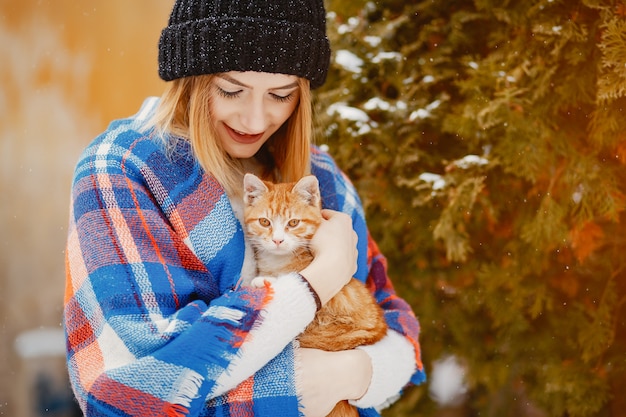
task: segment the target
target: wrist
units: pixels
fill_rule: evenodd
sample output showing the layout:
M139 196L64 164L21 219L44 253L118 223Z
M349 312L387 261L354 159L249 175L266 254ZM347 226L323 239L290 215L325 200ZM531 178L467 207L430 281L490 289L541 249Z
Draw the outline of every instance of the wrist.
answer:
M321 305L325 305L334 295L334 293L330 293L327 285L318 285L320 281L320 276L323 276L324 271L318 268L319 261L314 261L298 273L305 279L308 284L312 289L319 299Z
M373 371L371 360L368 354L361 350L355 349L341 352L346 356L343 360L347 367L348 375L351 375L351 380L346 386L347 390L346 395L346 400L357 400L364 396L369 388L372 377Z
M305 283L312 295L314 299L316 306L316 312L320 310L322 306L321 300L317 292L312 286L308 279L301 274L297 273L298 277Z

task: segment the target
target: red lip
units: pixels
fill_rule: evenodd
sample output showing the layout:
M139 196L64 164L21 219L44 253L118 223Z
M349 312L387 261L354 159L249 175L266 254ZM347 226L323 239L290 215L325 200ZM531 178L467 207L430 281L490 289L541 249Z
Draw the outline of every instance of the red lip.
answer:
M227 125L224 125L227 131L233 140L239 143L246 144L251 144L256 142L263 137L263 133L255 134L253 135L240 133L231 128Z

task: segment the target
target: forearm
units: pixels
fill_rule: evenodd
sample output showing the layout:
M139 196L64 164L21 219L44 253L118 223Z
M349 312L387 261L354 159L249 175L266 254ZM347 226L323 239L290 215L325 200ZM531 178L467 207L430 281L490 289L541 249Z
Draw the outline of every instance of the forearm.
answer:
M294 273L279 278L271 284L273 289L272 299L268 303L261 313L258 324L254 326L241 346L237 355L232 361L227 370L217 381L215 388L211 392L212 396L220 395L233 388L252 375L273 358L309 324L315 315L315 303L307 285Z
M107 323L94 318L87 322L76 320L85 314L75 309L71 300L66 310L68 338L71 350L68 366L77 397L84 410L106 410L101 412L119 410L135 416L134 404L126 398L146 396L146 407L155 412L150 415L161 415L155 411L180 408L192 415L203 407L204 399L215 398L239 385L277 355L312 319L315 309L313 300L306 287L297 280L285 279L267 294L271 299L267 303L244 296L245 304L238 304L230 298L218 300L210 307L198 302L180 310L169 321L147 327L145 322L116 318ZM92 328L100 337L92 340L82 340L84 328ZM164 328L156 334L151 331L160 326ZM253 320L254 311L260 311L259 316ZM141 357L137 356L142 351L147 351ZM252 310L246 312L246 306Z

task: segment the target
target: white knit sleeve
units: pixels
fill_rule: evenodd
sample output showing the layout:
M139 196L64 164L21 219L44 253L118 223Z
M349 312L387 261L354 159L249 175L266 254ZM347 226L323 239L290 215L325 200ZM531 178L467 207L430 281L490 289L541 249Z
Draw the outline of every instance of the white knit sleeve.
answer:
M399 333L388 329L387 335L381 340L375 344L358 347L371 357L373 373L370 385L364 396L357 400L349 401L352 405L362 408L376 407L378 409L382 409L390 405L397 400L403 387L408 384L411 377L416 370L415 352L413 347L408 340Z
M300 334L313 319L316 312L316 304L308 287L295 272L281 277L271 284L274 292L271 300L262 312L259 324L252 328L239 350L237 357L233 358L227 370L216 382L216 387L211 394L215 396L223 394L236 386L255 373L284 349L296 336Z

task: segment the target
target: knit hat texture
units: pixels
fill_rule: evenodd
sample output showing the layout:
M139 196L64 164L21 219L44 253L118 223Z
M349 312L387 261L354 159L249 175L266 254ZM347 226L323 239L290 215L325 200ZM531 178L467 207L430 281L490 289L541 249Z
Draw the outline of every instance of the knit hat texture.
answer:
M163 80L168 81L182 77L231 71L253 71L288 74L308 78L312 89L320 86L325 82L330 60L330 47L326 32L325 8L322 0L176 0L167 27L162 31L159 43L159 75Z

